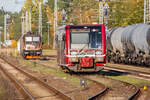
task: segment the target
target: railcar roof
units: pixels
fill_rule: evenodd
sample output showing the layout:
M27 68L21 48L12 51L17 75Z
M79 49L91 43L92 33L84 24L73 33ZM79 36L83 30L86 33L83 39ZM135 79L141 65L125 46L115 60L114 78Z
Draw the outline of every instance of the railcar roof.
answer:
M57 29L59 30L67 28L65 27L77 26L102 26L104 24L83 24L79 25L67 25L59 26Z

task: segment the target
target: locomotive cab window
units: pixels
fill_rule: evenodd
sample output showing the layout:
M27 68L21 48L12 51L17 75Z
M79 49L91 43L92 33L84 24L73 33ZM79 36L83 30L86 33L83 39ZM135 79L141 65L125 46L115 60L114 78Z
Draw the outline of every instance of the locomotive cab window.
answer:
M25 37L25 42L32 42L32 37Z
M40 37L33 37L33 42L40 42Z

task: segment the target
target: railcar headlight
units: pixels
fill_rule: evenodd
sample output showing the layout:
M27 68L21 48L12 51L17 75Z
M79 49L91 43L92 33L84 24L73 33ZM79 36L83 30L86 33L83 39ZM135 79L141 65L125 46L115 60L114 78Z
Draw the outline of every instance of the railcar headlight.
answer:
M102 51L96 51L96 55L101 55L102 53Z
M104 57L96 57L95 60L95 62L104 62Z
M72 50L71 55L77 55L79 53L75 51L73 51Z
M78 62L78 58L76 57L72 57L68 59L70 60L68 61L73 62Z

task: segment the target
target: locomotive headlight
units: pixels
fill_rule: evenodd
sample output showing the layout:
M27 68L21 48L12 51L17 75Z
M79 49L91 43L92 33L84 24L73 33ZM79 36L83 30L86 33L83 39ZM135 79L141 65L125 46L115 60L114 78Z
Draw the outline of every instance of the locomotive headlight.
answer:
M102 53L102 51L96 51L96 55L101 55Z
M24 52L24 54L29 54L29 52Z
M37 52L37 54L41 54L41 52Z

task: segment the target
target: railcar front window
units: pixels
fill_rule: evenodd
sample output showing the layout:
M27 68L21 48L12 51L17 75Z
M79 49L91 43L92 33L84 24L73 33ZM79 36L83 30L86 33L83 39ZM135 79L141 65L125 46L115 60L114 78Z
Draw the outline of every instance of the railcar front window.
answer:
M97 48L101 48L102 44L102 36L101 27L99 26L97 27L86 27L86 29L82 28L84 27L80 28L81 27L77 28L74 29L73 27L70 31L71 36L70 34L71 49L82 49Z
M72 32L72 42L71 40L72 44L88 44L89 42L89 34L87 33L81 33L83 34L79 33L74 32L73 34Z

